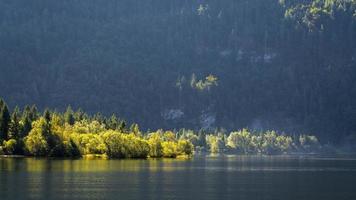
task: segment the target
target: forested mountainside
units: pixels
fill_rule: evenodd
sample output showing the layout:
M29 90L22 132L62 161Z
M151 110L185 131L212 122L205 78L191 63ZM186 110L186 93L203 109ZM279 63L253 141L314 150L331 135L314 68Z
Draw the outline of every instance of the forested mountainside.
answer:
M213 129L223 127L229 130L247 127L251 129L272 129L281 131L316 134L323 141L339 141L356 133L356 0L230 0L215 1L209 0L102 0L62 0L58 1L38 0L0 1L0 94L13 110L14 105L36 104L41 110L48 107L64 110L69 104L75 109L80 107L91 113L101 112L106 115L115 114L130 121L139 123L143 129L174 128Z

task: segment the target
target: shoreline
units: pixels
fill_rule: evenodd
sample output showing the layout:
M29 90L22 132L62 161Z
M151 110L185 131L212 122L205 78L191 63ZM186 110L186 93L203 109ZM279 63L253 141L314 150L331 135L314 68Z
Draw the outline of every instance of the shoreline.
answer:
M165 159L174 160L187 160L197 158L220 158L243 157L307 157L305 158L312 157L328 157L351 156L356 156L356 152L343 152L341 153L299 153L277 154L267 155L269 154L239 154L217 153L214 154L210 153L200 153L189 156L187 155L178 156L174 158L168 157L163 157L157 158L153 157L141 158L111 158L104 154L91 154L85 155L78 157L53 157L39 156L13 155L0 155L0 158L23 158L46 159L54 159L77 160L161 160Z

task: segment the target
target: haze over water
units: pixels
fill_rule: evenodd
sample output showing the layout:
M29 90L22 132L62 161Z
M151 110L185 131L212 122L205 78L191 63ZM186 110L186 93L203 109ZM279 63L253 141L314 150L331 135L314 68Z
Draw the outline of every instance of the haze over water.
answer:
M23 158L0 158L0 195L2 200L31 199L247 199L252 200L263 199L270 200L281 199L298 200L302 199L345 200L356 199L355 181L356 177L356 160L352 157L332 158L326 157L269 156L255 156L211 157L199 156L189 160L175 160L171 159L147 160L67 160Z

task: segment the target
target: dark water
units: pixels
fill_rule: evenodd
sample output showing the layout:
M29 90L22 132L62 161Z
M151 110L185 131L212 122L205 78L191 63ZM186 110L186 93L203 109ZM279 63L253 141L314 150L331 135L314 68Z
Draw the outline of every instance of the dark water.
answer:
M352 158L292 157L283 156L275 157L257 157L242 156L238 157L199 157L189 160L59 160L24 158L0 158L0 200L33 199L223 199L256 200L260 199L277 200L300 200L304 199L337 200L356 200L356 159Z

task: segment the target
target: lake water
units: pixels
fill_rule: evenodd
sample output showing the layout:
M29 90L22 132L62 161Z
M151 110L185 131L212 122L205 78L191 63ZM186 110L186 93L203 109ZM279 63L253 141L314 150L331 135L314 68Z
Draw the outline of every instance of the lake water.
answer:
M356 159L352 157L342 157L334 158L330 157L290 156L253 156L211 157L199 156L189 160L162 159L158 160L72 160L21 158L0 158L0 200L33 199L143 199L205 199L264 200L301 200L305 199L322 200L356 200Z

